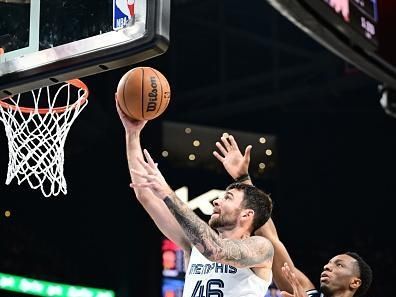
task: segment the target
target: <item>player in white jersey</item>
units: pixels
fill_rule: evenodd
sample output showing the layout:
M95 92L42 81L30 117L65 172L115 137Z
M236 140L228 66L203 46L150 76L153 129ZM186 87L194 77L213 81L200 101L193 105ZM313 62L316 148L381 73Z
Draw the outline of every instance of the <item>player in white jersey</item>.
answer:
M230 185L226 190L224 197L214 200L214 210L208 225L204 222L183 202L176 195L166 182L160 171L146 150L143 155L140 143L140 134L147 121L137 121L127 118L116 103L117 110L126 132L127 153L128 163L132 180L131 184L139 201L165 236L181 247L184 251L187 267L183 297L221 297L263 297L272 279L273 248L271 242L262 236L250 236L254 231L265 223L271 215L272 207L272 201L267 194L253 186L237 182Z
M264 236L271 241L274 247L273 274L274 281L278 288L284 291L282 296L307 297L359 297L364 295L367 291L372 281L372 272L370 266L356 253L348 252L333 257L324 267L320 279L320 291L316 290L315 287L308 277L295 267L287 250L279 238L274 224L271 218L264 225L257 230L255 234ZM240 151L236 142L232 135L226 137L224 134L220 142L215 143L220 152L213 152L215 157L222 163L231 177L243 175L248 176L251 146L246 147L244 155ZM247 184L253 184L249 177L243 182Z
M270 279L263 280L250 268L240 268L229 265L211 261L206 258L193 246L186 274L183 292L183 297L206 296L264 296L271 282Z

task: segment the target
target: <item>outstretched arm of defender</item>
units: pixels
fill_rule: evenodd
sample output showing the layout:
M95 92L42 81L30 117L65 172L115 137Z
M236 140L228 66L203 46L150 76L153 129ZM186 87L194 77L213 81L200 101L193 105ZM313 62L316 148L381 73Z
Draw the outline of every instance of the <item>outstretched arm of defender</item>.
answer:
M221 142L216 142L216 145L220 152L214 151L213 154L223 165L229 175L235 180L242 176L249 176L248 172L250 160L250 155L252 147L253 146L249 145L245 148L245 153L242 155L237 143L232 135L227 137L224 133L221 138ZM244 183L252 185L250 177L243 180Z
M314 286L307 276L295 267L291 258L286 248L279 238L274 224L271 218L255 232L255 235L263 236L270 240L274 247L273 270L273 277L275 282L279 289L290 292L292 292L293 289L290 283L285 277L282 271L283 264L286 262L293 270L299 281L306 291L314 288ZM214 151L213 154L223 165L229 175L234 179L240 176L248 174L250 159L251 145L247 146L244 154L242 154L234 137L231 135L227 137L223 134L221 138L221 142L216 142L216 145L220 152ZM250 178L243 183L253 184Z
M308 297L308 295L299 280L294 270L293 272L292 270L286 262L282 267L282 273L284 277L289 283L292 288L293 295L287 292L283 292L281 293L283 297Z
M279 289L285 291L292 292L293 288L289 280L285 278L285 274L281 271L285 263L287 263L289 268L293 270L295 275L299 282L301 284L305 291L311 290L315 288L313 284L306 275L296 268L286 248L279 238L277 232L275 225L272 219L270 219L254 233L257 235L264 236L272 242L275 251L273 265L273 277L276 284Z

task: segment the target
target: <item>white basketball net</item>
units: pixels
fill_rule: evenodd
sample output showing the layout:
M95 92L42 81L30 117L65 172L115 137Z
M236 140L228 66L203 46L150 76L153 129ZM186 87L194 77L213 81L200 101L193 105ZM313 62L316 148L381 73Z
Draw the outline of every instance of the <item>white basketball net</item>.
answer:
M61 192L67 195L67 188L66 181L64 177L64 146L69 129L77 117L87 104L88 90L78 87L66 82L57 90L55 94L50 94L50 87L44 87L31 92L34 102L34 107L28 108L20 107L24 103L20 94L13 96L16 98L7 98L9 106L0 105L0 121L3 122L8 140L9 154L9 159L6 183L8 186L15 177L19 185L26 180L32 189L36 189L40 188L45 197L56 196ZM66 105L62 108L56 107L57 99L62 96L64 101L67 97ZM78 97L77 101L71 102L71 88L77 88L76 93ZM46 99L41 99L45 101L46 111L38 107L44 104L40 101L40 96L45 97L46 94Z

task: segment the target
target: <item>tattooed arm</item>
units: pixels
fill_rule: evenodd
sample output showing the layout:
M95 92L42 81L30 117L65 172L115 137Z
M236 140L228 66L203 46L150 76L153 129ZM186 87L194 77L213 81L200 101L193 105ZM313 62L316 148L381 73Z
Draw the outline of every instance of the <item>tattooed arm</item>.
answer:
M180 225L189 241L209 260L238 267L260 267L268 265L268 261L272 263L273 251L273 247L269 240L263 237L256 236L241 240L223 239L206 223L197 216L187 205L179 199L166 182L163 176L146 150L144 152L147 162L141 160L141 164L146 172L133 170L135 174L146 180L145 182L132 183L132 187L137 188L148 188L159 198L164 201L170 211Z
M242 240L223 239L206 223L202 220L184 203L173 193L165 197L164 201L183 229L186 235L194 246L209 260L238 267L259 267L264 263L268 261L272 261L273 253L273 247L269 240L263 237L257 236L252 237Z

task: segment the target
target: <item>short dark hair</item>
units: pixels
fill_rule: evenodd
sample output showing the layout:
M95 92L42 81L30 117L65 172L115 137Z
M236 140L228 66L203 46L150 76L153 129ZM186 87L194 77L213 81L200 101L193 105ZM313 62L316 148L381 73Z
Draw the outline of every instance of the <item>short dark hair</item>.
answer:
M252 185L241 183L236 182L229 185L226 190L236 189L240 190L244 193L242 206L247 209L252 209L254 212L253 224L253 228L252 233L260 227L266 223L271 216L272 210L272 200L268 194L263 191Z
M367 292L372 282L372 270L371 268L364 259L355 252L346 252L345 254L355 259L357 262L358 267L360 276L359 277L361 280L361 284L359 288L357 290L354 295L356 297L364 296Z

